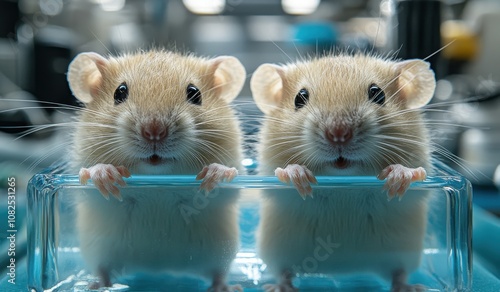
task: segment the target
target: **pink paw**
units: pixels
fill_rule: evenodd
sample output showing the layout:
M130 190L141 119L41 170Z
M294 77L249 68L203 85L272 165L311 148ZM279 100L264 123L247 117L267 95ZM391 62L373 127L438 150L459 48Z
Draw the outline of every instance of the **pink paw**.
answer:
M225 182L223 181L229 182L233 180L238 174L237 169L233 167L231 168L217 163L213 163L204 167L198 175L197 174L196 180L203 180L200 186L200 190L205 190L207 193L214 189L219 182Z
M279 180L285 183L289 183L291 181L294 185L303 199L304 199L308 196L312 196L312 190L311 183L317 184L317 181L313 173L306 166L302 165L295 164L287 165L285 169L279 168L275 169L275 174Z
M120 166L116 167L110 164L97 164L89 168L81 168L79 174L80 184L85 185L90 178L94 184L105 198L109 200L109 194L111 194L117 199L121 201L122 199L120 192L115 183L121 186L125 186L126 184L123 179L123 177L130 177L130 173L124 166Z
M425 169L421 167L415 168L408 168L399 164L393 164L383 169L377 177L381 180L388 178L383 188L388 191L389 201L397 195L401 199L409 187L410 183L417 181L423 181L426 177L426 173Z

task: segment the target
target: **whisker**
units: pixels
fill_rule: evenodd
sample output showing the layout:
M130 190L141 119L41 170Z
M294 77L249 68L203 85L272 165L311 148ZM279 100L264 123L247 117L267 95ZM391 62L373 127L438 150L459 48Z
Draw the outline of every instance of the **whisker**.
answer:
M425 60L423 61L427 60L440 52L445 49L449 46L455 42L455 39L452 40L447 44L442 47L433 53L428 56L422 59Z
M109 125L104 125L99 123L83 122L78 122L74 121L76 122L71 122L57 123L41 125L33 126L28 126L18 127L21 128L32 128L26 131L25 131L15 138L14 140L16 140L20 139L37 132L52 128L63 127L73 128L75 126L85 127L86 126L116 129L117 127ZM8 127L11 128L19 128L17 127Z

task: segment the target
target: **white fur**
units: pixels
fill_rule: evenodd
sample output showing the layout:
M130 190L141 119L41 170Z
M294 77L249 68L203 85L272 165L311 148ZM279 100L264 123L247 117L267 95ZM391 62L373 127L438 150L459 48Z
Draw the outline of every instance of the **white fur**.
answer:
M207 198L206 208L196 208L205 204L194 202L193 197L206 196L195 188L177 189L163 189L156 187L142 187L140 191L132 188L122 190L123 202L112 199L106 200L96 191L90 191L83 194L77 206L77 219L82 255L93 272L97 273L102 266L111 271L127 273L141 271L165 271L173 273L201 275L211 279L216 273L225 274L238 249L238 215L236 201L238 197L235 193L220 193L215 198ZM193 208L197 213L186 213L187 208Z
M215 164L241 169L241 134L238 121L228 104L239 94L246 76L244 68L236 58L227 56L208 59L158 50L105 58L93 53L81 53L70 65L68 79L74 95L86 105L80 114L75 134L71 170L76 173L81 168L91 168L97 165L122 166L132 174L198 174L205 166ZM86 191L77 199L77 224L82 254L90 269L104 280L115 272L130 272L144 270L194 274L212 278L216 289L224 288L224 277L238 249L239 239L237 204L238 194L215 190L207 196L196 188L160 188L152 186L137 188L121 189L122 203L113 197L108 201L97 191ZM141 128L153 124L159 125L169 132L165 139L152 142L141 136ZM198 86L202 95L202 105L194 105L186 99L186 89L190 83ZM114 104L115 89L124 82L128 85L128 98L122 103ZM154 165L147 159L161 156L160 164ZM110 185L117 180L109 180L103 183Z
M315 175L333 175L338 176L361 175L376 176L389 165L400 164L408 168L430 167L429 135L419 109L430 101L435 87L434 74L427 63L421 60L398 62L361 54L352 56L340 54L279 66L271 64L260 65L252 77L251 86L255 101L266 116L260 135L259 154L261 174L271 175L277 167L285 168L289 165L304 165ZM294 274L300 272L331 273L374 272L387 279L400 273L406 274L418 267L426 228L428 195L426 191L407 193L400 202L396 199L389 202L382 189L368 189L361 186L326 190L321 188L314 190L313 195L303 200L296 191L264 191L261 208L261 220L257 231L259 254L276 277L289 273ZM337 126L346 127L352 131L352 140L341 145L329 142L326 133ZM383 105L372 102L369 98L369 89L374 84L386 93ZM303 107L295 108L294 101L301 88L309 91L309 99ZM321 244L317 241L329 239L339 245L328 255L321 254ZM346 169L338 168L335 163L340 159L349 163ZM309 264L312 271L303 271Z
M373 272L389 280L395 270L413 271L419 266L427 216L426 192L408 192L402 201L394 200L387 202L387 196L378 189L352 187L329 190L319 189L315 190L313 198L302 199L295 190L285 191L267 191L263 196L261 215L261 222L266 222L259 225L257 243L260 254L272 273L278 276L285 270L290 269L292 273L306 272L319 273L338 273ZM326 250L317 239L336 244L332 251ZM307 269L313 267L310 257L318 266L310 271ZM319 249L319 257L314 253Z

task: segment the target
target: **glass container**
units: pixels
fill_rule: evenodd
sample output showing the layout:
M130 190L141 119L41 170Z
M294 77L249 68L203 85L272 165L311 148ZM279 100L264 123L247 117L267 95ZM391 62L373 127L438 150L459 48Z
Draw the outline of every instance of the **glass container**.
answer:
M91 289L89 284L97 279L89 271L81 254L77 224L77 205L92 196L102 197L91 183L82 187L76 175L61 174L51 169L33 176L28 186L28 279L30 291L86 291ZM436 172L424 181L411 184L406 196L417 195L421 192L429 192L431 197L427 217L427 228L419 267L409 275L408 282L424 285L428 291L465 291L471 289L472 248L471 244L472 190L470 182L458 173L441 163L436 163ZM266 265L257 254L255 235L259 221L260 193L271 190L282 190L281 195L300 196L292 186L284 184L274 177L247 175L238 176L232 182L222 183L207 196L198 190L200 183L193 176L155 175L134 175L126 180L127 186L121 188L124 203L138 191L144 195L160 193L165 196L172 196L179 192L192 193L192 201L187 200L183 209L179 206L179 216L184 216L185 222L216 202L215 197L219 194L226 196L238 196L239 226L240 247L230 267L227 278L229 284L240 284L245 291L263 291L262 286L275 281L266 269ZM190 275L173 275L169 272L159 273L140 272L113 276L114 285L106 291L205 291L211 285L208 279ZM371 274L357 273L325 275L312 272L299 274L292 281L301 291L390 291L390 283ZM375 189L385 196L382 191L383 182L374 177L354 176L345 177L317 176L318 184L313 186L314 189L330 190L334 193L347 189L352 190ZM102 204L124 204L113 198L102 199ZM100 224L116 224L111 219ZM155 240L153 234L146 240Z

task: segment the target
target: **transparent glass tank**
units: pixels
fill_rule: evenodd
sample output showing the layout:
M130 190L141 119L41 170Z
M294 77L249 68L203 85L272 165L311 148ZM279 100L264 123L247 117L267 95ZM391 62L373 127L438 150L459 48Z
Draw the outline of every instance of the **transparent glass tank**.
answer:
M97 279L90 271L81 252L77 210L80 203L91 198L117 207L133 200L134 194L140 193L154 201L160 196L177 196L181 194L190 194L177 209L181 224L186 224L181 228L189 228L189 222L217 203L216 196L237 196L239 220L239 249L229 268L227 279L229 284L240 284L245 291L263 291L262 285L276 282L258 255L255 235L259 221L260 194L267 190L282 190L279 195L300 196L292 186L283 184L275 177L244 175L239 176L229 183L222 183L207 196L198 190L200 182L195 180L195 176L158 176L136 175L126 179L127 186L122 188L123 203L115 199L105 200L92 184L81 186L77 176L47 172L33 176L28 187L29 261L28 274L30 291L89 291L89 284ZM472 192L471 184L463 176L440 163L436 163L437 171L423 182L413 183L406 196L419 195L422 191L430 194L426 233L419 267L410 273L408 283L424 285L428 291L466 291L471 288L472 248L471 244ZM205 291L210 285L210 279L191 274L173 274L153 267L154 272L142 271L112 275L114 286L99 291ZM292 283L301 291L390 291L390 282L370 273L360 272L325 274L316 273L312 270L297 274ZM383 182L373 177L352 176L346 177L319 176L313 189L331 190L333 196L344 189L355 190L378 190L381 196L386 196L382 191ZM164 240L153 233L142 237L144 241ZM116 222L111 219L98 223L113 226ZM313 251L308 266L315 266ZM159 242L160 246L169 247L169 242ZM168 226L169 222L161 222L159 226ZM335 249L330 256L335 257ZM134 208L141 208L140 203Z

